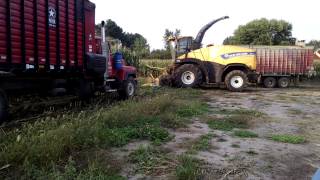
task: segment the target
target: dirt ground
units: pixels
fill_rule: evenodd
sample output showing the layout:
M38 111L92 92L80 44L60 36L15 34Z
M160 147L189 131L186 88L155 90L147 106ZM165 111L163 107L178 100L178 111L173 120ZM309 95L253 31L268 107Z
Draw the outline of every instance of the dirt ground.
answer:
M201 160L206 164L203 170L204 176L200 179L264 179L295 180L310 179L320 166L320 85L313 86L305 85L299 88L281 89L274 89L252 88L245 92L241 93L235 93L216 89L202 90L204 99L208 103L211 110L208 116L213 117L220 116L215 113L214 109L243 109L259 111L265 114L265 118L258 118L253 120L249 130L259 135L257 138L243 138L235 137L232 132L216 130L210 129L206 123L201 117L193 119L193 123L186 128L176 130L171 132L174 136L173 140L165 144L160 147L167 150L172 157L185 153L192 142L201 136L210 133L215 135L210 141L210 150L197 152L193 156ZM133 165L128 164L122 174L129 179L174 179L173 171L165 171L155 176L137 175L132 171ZM269 138L275 134L289 134L302 136L306 138L306 142L302 144L291 144L273 141ZM149 142L136 142L128 145L120 150L115 148L114 152L120 159L126 159L130 152L136 149L142 144L149 144Z

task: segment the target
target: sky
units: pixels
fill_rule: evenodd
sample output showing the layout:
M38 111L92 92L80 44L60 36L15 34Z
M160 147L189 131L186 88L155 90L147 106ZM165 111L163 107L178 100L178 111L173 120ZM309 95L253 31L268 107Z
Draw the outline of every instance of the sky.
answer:
M209 44L213 44L217 45L222 44L225 38L232 35L234 31L239 25L243 25L252 20L261 18L285 20L289 22L293 25L293 36L299 39L308 41L314 39L320 39L320 0L111 0L90 0L96 4L96 24L102 20L112 19L114 21L127 32L134 33L138 33L142 35L147 39L151 49L159 49L164 47L163 38L164 32L167 27L169 30L180 29L183 36L191 36L195 37L200 29L206 24L212 20L224 16L230 16L230 19L215 24L206 34L203 41L204 45Z

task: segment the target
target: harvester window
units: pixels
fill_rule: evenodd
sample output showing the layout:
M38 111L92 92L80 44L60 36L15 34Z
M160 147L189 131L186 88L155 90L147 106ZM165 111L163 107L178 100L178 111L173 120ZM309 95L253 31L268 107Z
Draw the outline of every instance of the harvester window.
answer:
M177 49L177 54L183 54L189 52L191 50L192 42L192 38L188 37L184 38L182 38L178 40Z

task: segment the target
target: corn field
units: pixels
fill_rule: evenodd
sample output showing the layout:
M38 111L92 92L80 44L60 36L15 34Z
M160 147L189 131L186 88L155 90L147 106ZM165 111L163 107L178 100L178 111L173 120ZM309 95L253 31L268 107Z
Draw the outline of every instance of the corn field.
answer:
M139 72L141 76L143 76L147 77L152 75L155 79L156 78L162 75L172 63L172 60L153 59L142 59L144 60L140 60Z

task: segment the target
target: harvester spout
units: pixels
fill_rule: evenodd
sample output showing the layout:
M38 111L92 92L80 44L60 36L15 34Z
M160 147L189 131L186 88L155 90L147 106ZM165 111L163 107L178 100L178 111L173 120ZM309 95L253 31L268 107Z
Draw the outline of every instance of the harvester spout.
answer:
M218 19L212 21L206 25L201 29L197 35L196 39L194 40L194 44L193 49L199 49L201 47L202 41L204 37L204 36L208 29L210 29L213 25L222 20L228 19L229 17L230 16L225 16L223 17L222 17Z

